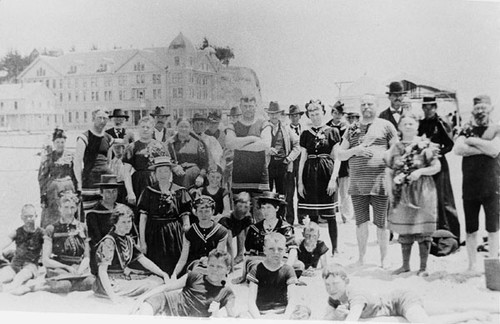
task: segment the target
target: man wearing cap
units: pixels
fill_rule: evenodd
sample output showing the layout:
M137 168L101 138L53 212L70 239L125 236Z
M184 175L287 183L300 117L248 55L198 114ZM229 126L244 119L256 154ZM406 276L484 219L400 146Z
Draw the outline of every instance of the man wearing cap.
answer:
M222 162L223 149L217 139L214 137L206 134L208 118L203 114L199 113L195 113L192 120L193 132L204 142L207 147L209 158L209 168L214 169L212 168L223 167Z
M299 142L299 138L295 132L289 127L285 127L281 121L284 111L277 102L270 101L269 108L265 109L269 117L269 123L264 127L269 127L271 131L270 161L268 167L270 191L276 188L276 193L285 195L285 184L287 172L293 172L293 161L295 161L300 153Z
M349 173L349 168L348 161L342 161L340 167L338 175L338 195L340 206L340 211L343 222L345 223L347 220L352 218L352 203L349 193L348 195ZM326 123L326 125L335 128L339 131L340 136L343 137L348 125L342 118L344 115L344 104L338 100L331 108L332 119Z
M269 152L271 145L271 127L266 127L266 121L262 119L258 119L256 115L256 97L244 97L240 99L240 106L242 113L242 119L233 124L230 124L226 130L226 147L234 150L234 156L232 180L232 190L234 194L243 191L247 191L254 197L264 191L269 191L268 167L269 161Z
M453 149L454 143L452 137L452 131L451 126L442 119L437 113L437 105L436 98L428 96L423 98L422 107L424 114L424 119L420 120L418 131L419 136L425 135L431 142L439 144L440 154L441 171L433 176L435 182L438 195L438 210L437 229L442 229L447 230L454 234L457 238L457 243L460 243L460 225L457 214L453 192L451 184L449 167L445 155Z
M407 91L405 91L403 83L398 81L395 81L390 83L388 92L386 92L391 103L390 107L380 113L379 118L381 118L390 121L394 125L397 130L398 128L398 124L401 117L405 111L403 103L404 98Z
M169 134L167 134L166 123L167 125L167 120L170 115L171 114L167 113L166 108L157 106L154 111L150 115L154 118L155 122L155 126L153 135L153 139L159 140L161 142L166 142L169 137Z
M134 142L134 133L128 130L124 126L125 122L128 121L129 117L127 113L121 109L114 109L112 114L108 117L114 121L114 126L106 130L106 133L110 134L113 138L118 139L124 139L128 143Z
M208 126L205 132L205 134L213 137L217 139L222 148L224 149L225 145L225 135L223 131L219 128L221 120L221 115L220 111L213 111L209 112L207 120L208 120Z
M491 120L490 115L493 109L490 103L482 102L475 98L474 102L479 102L474 105L472 113L473 119L463 127L456 141L454 152L463 157L462 166L463 182L462 186L463 202L466 226L466 244L469 261L468 272L477 273L477 234L479 227L479 212L482 205L485 216L485 227L488 234L489 258L498 259L499 247L499 225L500 203L500 127Z
M300 157L300 144L299 147L299 153L297 157L293 162L293 167L292 171L287 170L286 179L286 193L285 195L287 204L286 215L286 219L289 224L293 225L295 220L295 216L294 199L295 192L298 192L298 176ZM287 114L290 120L289 127L293 132L300 140L300 135L302 131L302 125L300 124L300 120L305 111L301 111L298 105L291 105Z

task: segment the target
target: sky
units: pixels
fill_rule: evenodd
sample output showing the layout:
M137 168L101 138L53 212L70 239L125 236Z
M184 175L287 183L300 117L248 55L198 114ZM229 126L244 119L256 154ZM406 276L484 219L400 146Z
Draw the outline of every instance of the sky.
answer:
M335 82L354 81L364 75L386 82L392 77L404 72L457 90L461 110L470 110L473 96L479 94L489 94L500 109L500 1L432 0L372 0L368 1L346 0L271 1L227 0L198 1L188 0L171 1L117 0L0 0L0 56L14 48L27 55L34 48L59 48L67 52L73 45L79 51L87 51L95 43L99 49L110 49L114 46L140 48L155 46L166 46L181 32L197 46L205 36L215 45L232 47L236 57L230 64L252 68L257 74L261 85L263 101L277 101L287 106L292 103L303 104L313 98L318 98L327 103L333 103L340 94Z

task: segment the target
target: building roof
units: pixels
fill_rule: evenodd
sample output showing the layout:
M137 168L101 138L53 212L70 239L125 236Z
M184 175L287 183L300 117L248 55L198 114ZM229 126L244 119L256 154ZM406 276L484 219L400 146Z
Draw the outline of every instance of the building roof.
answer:
M24 99L29 97L33 93L37 91L48 91L52 95L49 89L46 88L44 84L40 83L19 83L17 84L4 84L0 85L0 100L7 100Z
M426 89L433 93L436 97L441 98L449 98L456 99L456 90L451 89L446 86L437 83L433 81L425 80L417 76L411 75L407 73L402 73L390 79L392 80L387 82L388 84L392 81L396 80L400 80L404 83L406 90L413 90L417 88L421 88Z
M184 49L187 52L196 52L196 50L191 41L184 36L181 32L170 44L168 48L170 50Z

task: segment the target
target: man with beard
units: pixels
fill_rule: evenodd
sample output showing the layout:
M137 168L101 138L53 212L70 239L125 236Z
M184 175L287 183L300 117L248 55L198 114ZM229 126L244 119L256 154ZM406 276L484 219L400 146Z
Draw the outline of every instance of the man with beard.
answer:
M218 165L218 167L223 167L222 163L222 159L223 151L221 145L215 137L206 134L208 118L204 115L199 113L195 113L192 121L193 131L199 139L203 141L207 148L209 156L209 169L216 169Z
M133 132L129 131L124 127L125 122L128 121L129 117L127 113L121 109L114 109L112 114L108 117L114 121L114 126L106 130L106 133L110 134L114 138L120 139L124 139L128 144L134 142L134 136Z
M155 127L153 135L153 139L155 139L161 142L165 142L169 138L169 134L167 134L167 130L165 126L166 126L167 120L170 115L166 110L165 107L159 107L157 106L154 111L154 112L150 114L154 119L155 121Z
M456 141L454 152L463 157L462 165L463 181L463 203L466 225L466 243L469 260L468 272L477 273L477 235L479 220L479 212L482 205L485 216L485 226L488 233L489 258L498 259L499 245L500 185L500 126L494 124L490 117L493 107L488 103L481 102L475 98L474 102L480 102L475 104L472 113L473 117L472 121L463 127Z
M437 103L435 97L423 97L422 108L424 112L424 119L420 121L418 132L418 136L426 136L431 142L439 144L440 150L440 155L441 171L433 176L435 182L438 195L438 220L437 229L442 229L450 232L457 237L457 243L460 243L460 225L457 214L453 192L451 184L449 166L445 155L453 149L454 143L452 137L452 131L451 126L442 119L437 113Z

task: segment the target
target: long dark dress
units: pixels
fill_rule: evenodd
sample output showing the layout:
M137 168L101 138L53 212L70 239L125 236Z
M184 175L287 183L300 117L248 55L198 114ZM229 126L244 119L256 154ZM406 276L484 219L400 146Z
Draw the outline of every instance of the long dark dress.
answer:
M458 238L458 242L460 242L460 225L457 214L453 192L451 184L449 167L445 155L453 149L454 143L451 137L451 128L446 122L436 115L432 118L421 120L418 131L419 136L425 135L434 143L440 144L440 155L441 171L433 176L437 192L438 209L437 222L437 230L442 229L450 231Z
M196 179L200 173L201 169L207 170L209 166L209 153L207 147L203 141L191 135L188 140L181 140L176 134L167 141L173 146L174 155L172 155L177 164L183 167L185 174L181 176L174 174L173 178L173 182L181 186L188 188L194 185Z
M133 167L135 171L132 175L132 183L134 194L138 198L146 187L153 184L154 180L153 175L153 171L149 170L149 168L154 160L154 157L157 157L161 155L170 155L168 147L165 143L160 142L156 140L152 140L147 143L138 140L127 146L121 162L129 164Z
M228 196L229 192L225 189L223 188L219 188L217 192L214 194L209 193L207 187L203 187L200 194L204 195L209 196L213 198L215 202L215 210L214 215L222 214L224 210L224 202L223 204L224 197Z
M73 155L66 151L61 152L53 151L43 158L38 175L38 179L40 187L41 202L45 204L45 206L42 210L41 221L41 227L43 228L60 220L60 215L58 203L60 193L68 190L75 191L76 185L76 180L73 168Z
M303 132L300 137L300 146L306 149L307 153L307 159L304 166L302 176L305 192L305 197L299 196L298 210L300 215L308 215L315 220L320 215L324 217L331 217L335 216L335 208L337 205L336 195L329 196L327 193L327 187L334 168L334 162L330 155L334 145L340 142L340 136L338 130L327 126L323 126L318 129L309 129Z
M140 213L147 214L147 221L145 231L145 238L147 246L147 257L157 265L164 271L171 275L180 257L183 241L182 216L190 214L192 210L191 197L185 188L173 184L170 190L171 194L163 194L158 185L148 186L144 190L139 199L138 206Z

